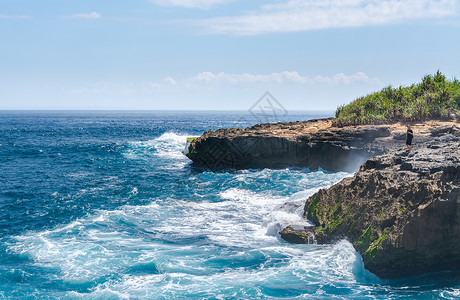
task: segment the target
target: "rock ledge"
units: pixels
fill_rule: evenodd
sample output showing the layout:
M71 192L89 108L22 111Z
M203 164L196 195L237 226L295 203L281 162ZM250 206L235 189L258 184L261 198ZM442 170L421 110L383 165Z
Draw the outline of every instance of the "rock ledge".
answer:
M261 124L244 129L239 128L210 130L191 142L186 155L193 161L193 166L210 169L245 169L299 167L306 167L312 169L321 168L330 171L341 171L354 172L368 159L376 155L384 153L388 149L404 146L405 134L405 126L401 124L385 125L369 125L351 126L339 128L331 126L332 118L289 123ZM448 133L457 128L452 122L431 121L414 125L415 134L414 143L430 140L435 136Z

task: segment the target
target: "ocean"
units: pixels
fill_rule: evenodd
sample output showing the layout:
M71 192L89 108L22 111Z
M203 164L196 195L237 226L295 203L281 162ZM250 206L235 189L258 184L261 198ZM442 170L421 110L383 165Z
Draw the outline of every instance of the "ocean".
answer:
M0 299L7 299L290 299L458 299L460 295L460 273L446 272L393 280L381 280L364 269L362 261L350 243L344 240L331 245L293 245L280 239L278 232L288 224L307 224L302 216L304 200L321 188L325 188L352 174L298 168L212 171L191 167L191 161L183 154L187 137L198 136L207 130L228 127L245 127L263 121L245 111L222 112L214 111L153 111L141 112L97 111L2 111L0 119ZM326 112L292 112L282 116L272 116L270 121L294 121L333 116Z

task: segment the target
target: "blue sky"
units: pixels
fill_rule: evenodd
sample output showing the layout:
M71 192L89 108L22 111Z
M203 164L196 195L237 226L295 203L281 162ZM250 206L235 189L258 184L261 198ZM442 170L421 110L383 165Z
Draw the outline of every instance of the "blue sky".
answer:
M426 74L432 74L439 70L449 78L460 77L460 0L323 0L271 0L267 1L217 0L135 0L126 1L104 0L0 0L0 109L136 109L219 110L224 109L247 110L268 90L288 110L333 110L339 105L389 85L407 85L418 81Z

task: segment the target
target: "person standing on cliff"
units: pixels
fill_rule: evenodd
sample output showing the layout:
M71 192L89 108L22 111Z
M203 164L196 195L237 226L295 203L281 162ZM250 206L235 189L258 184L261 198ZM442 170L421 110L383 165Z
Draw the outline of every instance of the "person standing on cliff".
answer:
M411 146L413 137L413 132L410 125L407 126L406 141L406 145L408 148L408 152L411 152L412 148Z

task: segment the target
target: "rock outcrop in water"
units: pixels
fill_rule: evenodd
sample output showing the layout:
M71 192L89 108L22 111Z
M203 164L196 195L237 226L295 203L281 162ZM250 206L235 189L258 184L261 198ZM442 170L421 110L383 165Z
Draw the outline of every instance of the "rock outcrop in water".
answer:
M388 149L404 145L405 135L405 130L404 126L388 125L370 125L352 126L340 128L332 127L332 119L323 119L298 122L271 124L260 124L244 129L236 128L228 129L210 130L190 143L187 155L193 162L193 166L211 169L239 169L264 168L307 167L311 169L321 168L330 171L343 171L354 172L368 159L376 155L384 153ZM415 142L423 141L431 138L432 129L422 126L419 130L415 128L416 134ZM440 126L437 130L446 127Z
M338 128L331 126L331 119L300 122L256 125L245 129L224 129L209 131L191 142L187 155L193 162L194 166L212 169L236 169L298 167L321 168L331 171L358 171L354 177L347 178L328 189L321 190L306 201L305 216L317 226L306 228L287 227L280 234L286 240L293 243L331 243L344 238L348 239L362 256L366 268L382 278L402 277L443 270L458 270L460 266L460 168L459 164L460 154L459 128L457 123L429 121L412 126L415 133L413 152L407 154L404 146L405 136L405 127L399 124L387 125L367 125Z
M305 215L317 227L297 229L289 226L279 234L289 242L308 243L314 235L318 243L330 243L344 238L348 239L362 256L366 268L382 278L390 278L411 276L428 272L460 269L460 142L458 128L454 127L433 131L433 135L442 135L442 137L416 146L414 151L407 154L405 149L391 150L384 154L372 158L365 162L354 176L343 180L330 188L321 190L308 199L305 206Z

